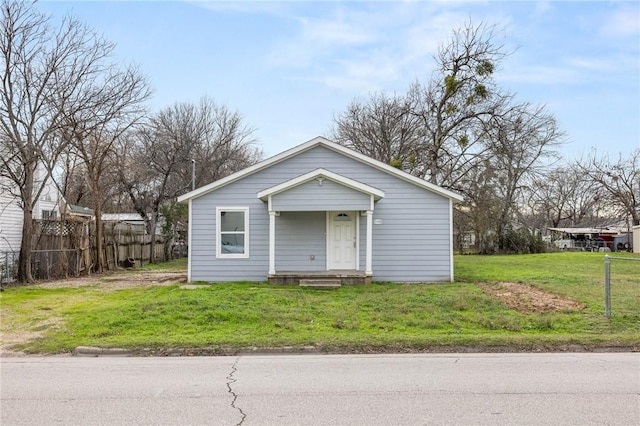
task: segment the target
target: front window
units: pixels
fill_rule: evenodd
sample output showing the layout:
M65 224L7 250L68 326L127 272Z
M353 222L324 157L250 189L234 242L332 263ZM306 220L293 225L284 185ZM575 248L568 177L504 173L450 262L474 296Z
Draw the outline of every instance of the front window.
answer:
M248 243L249 241L249 208L217 208L217 236L216 253L217 257L230 258L245 258L249 257Z

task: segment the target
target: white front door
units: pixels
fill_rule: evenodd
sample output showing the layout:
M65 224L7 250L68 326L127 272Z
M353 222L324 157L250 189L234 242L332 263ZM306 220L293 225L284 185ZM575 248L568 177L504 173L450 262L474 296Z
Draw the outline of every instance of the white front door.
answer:
M353 270L357 269L357 217L357 212L328 212L328 223L327 248L328 270Z

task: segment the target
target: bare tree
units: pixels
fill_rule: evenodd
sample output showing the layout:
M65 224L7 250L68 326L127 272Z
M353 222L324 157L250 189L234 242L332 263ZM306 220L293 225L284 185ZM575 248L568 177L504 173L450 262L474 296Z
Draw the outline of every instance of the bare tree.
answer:
M178 103L162 110L151 117L142 130L130 136L120 155L120 179L135 209L145 220L149 232L154 233L162 207L175 202L175 198L191 189L193 160L196 167L196 184L201 185L221 178L256 163L263 154L254 146L253 129L244 124L241 115L215 103L212 99L204 97L197 106L191 103ZM154 246L150 252L154 253Z
M334 117L334 134L340 143L441 186L465 194L466 202L461 205L455 219L459 236L474 232L480 250L486 252L501 248L500 243L518 212L521 196L531 181L547 164L544 160L553 156L553 150L562 140L563 136L553 116L543 107L534 107L527 103L514 103L514 96L497 86L494 74L508 53L504 46L496 42L494 27L469 23L454 31L450 40L440 47L435 58L436 67L426 84L416 80L405 96L374 94L367 101L354 100L341 115Z
M473 235L473 241L476 252L488 254L496 252L497 247L495 232L496 219L500 214L500 201L497 196L498 191L495 186L497 186L496 171L488 158L478 162L466 175L462 183L464 190L464 201L456 206L454 213L454 223L457 234L462 236Z
M441 46L435 58L436 68L426 84L416 81L404 96L380 94L373 94L366 101L354 100L343 113L334 118L334 137L340 143L386 163L394 165L414 175L450 189L461 190L465 176L482 160L487 148L479 137L483 129L482 123L506 108L512 97L499 89L494 81L494 72L507 53L502 45L495 43L493 27L468 23L461 29L455 30L450 41Z
M46 184L46 179L36 176L38 167L44 167L50 179L54 166L68 141L61 137L62 128L68 124L68 118L94 110L96 99L86 94L95 92L112 66L106 61L115 46L73 18L65 17L58 27L51 26L49 17L39 12L33 3L8 0L3 0L0 23L0 50L2 54L2 89L0 95L0 151L1 173L14 183L19 193L23 212L23 229L18 274L19 281L33 282L31 271L31 245L33 209L35 203Z
M211 98L205 97L200 100L198 110L200 119L204 130L203 137L196 146L193 157L196 161L196 186L198 186L220 179L254 164L263 158L263 151L255 146L256 141L253 136L255 130L246 124L240 112L230 110L226 105L219 105Z
M611 161L607 155L599 156L594 150L588 158L579 160L576 165L579 170L591 179L606 192L611 209L610 214L615 213L621 214L629 218L634 226L640 224L640 147L628 154L619 153L617 161Z
M599 186L592 180L574 167L569 165L564 165L550 170L533 179L525 198L525 203L530 210L530 215L538 218L538 227L578 226L583 225L593 226L592 222L597 219L602 207L603 196Z
M517 211L519 198L526 186L545 166L544 159L553 158L556 154L555 149L563 142L564 134L558 127L554 116L547 112L544 106L533 107L529 103L524 103L511 108L503 114L495 115L486 124L483 136L490 151L490 158L497 182L495 186L500 204L495 230L498 237L499 250L505 250L505 235L513 221L514 215Z
M97 253L95 267L96 272L102 272L104 267L103 246L102 212L108 191L116 187L112 183L118 179L115 170L115 156L114 145L119 138L142 118L144 111L142 104L151 94L146 79L133 66L123 70L114 67L84 93L91 100L92 108L75 112L75 114L66 116L65 126L62 130L62 138L69 142L70 151L80 158L84 177L92 196L95 215ZM104 182L109 172L112 176L110 183Z
M424 174L417 157L418 147L422 139L422 134L419 121L411 110L411 106L403 97L395 95L389 96L382 94L371 94L366 101L353 100L344 112L338 116L334 117L333 139L341 144L385 163L401 169L409 173L419 176Z
M458 183L480 158L484 148L477 136L482 127L481 123L503 110L512 97L499 89L494 80L494 72L508 53L503 46L495 42L494 28L468 23L463 28L455 30L449 43L440 47L435 57L436 68L426 86L417 81L409 90L409 96L413 104L413 112L421 121L425 136L418 155L425 168L424 177L433 183L449 188L456 189Z

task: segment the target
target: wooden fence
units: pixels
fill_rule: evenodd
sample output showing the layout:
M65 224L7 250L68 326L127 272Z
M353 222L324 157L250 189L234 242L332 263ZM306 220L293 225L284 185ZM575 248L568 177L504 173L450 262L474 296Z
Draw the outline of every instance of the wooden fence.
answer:
M34 225L34 235L32 255L33 260L32 271L35 279L52 279L87 274L95 270L97 251L95 222L72 220L61 221L55 220L35 220ZM162 235L150 235L145 232L144 226L125 223L104 222L103 229L102 257L105 261L103 266L105 270L113 270L123 267L138 267L150 262L152 241L155 241L155 262L165 261Z
M88 222L75 220L35 220L33 229L32 252L32 274L35 279L52 279L70 276L78 276L84 273L90 273L92 262L89 249L90 238Z
M154 249L156 262L165 261L164 255L163 236L147 234L143 226L124 223L104 223L104 241L103 245L105 264L105 268L111 270L120 267L124 267L141 266L150 262L152 241L155 241ZM93 258L97 258L96 243L92 245L92 250ZM95 243L95 238L91 241Z

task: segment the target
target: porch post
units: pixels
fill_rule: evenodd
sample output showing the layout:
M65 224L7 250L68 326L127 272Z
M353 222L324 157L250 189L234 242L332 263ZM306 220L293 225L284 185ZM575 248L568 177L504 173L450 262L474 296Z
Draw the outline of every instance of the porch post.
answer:
M273 211L269 211L269 273L270 275L275 274L275 220L278 212Z
M372 238L373 222L372 218L373 212L372 210L366 210L366 250L365 273L368 274L372 274Z

